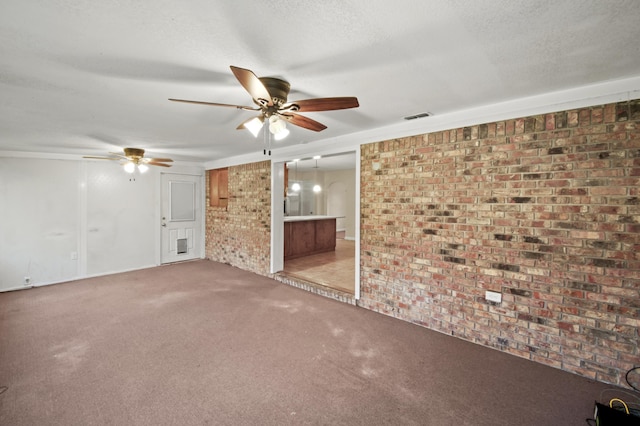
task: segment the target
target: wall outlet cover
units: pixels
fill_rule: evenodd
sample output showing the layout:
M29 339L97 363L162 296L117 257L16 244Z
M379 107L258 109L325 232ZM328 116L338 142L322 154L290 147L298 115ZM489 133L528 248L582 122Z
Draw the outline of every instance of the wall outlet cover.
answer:
M502 294L498 292L488 291L488 289L485 293L485 300L497 303L501 303L502 299Z

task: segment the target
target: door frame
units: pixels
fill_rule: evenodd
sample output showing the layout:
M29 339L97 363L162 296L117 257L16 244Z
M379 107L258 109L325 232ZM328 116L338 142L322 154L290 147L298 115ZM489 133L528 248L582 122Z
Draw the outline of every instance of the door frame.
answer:
M271 260L270 265L270 274L281 272L284 268L284 164L291 159L283 161L271 161L271 217L270 256ZM355 175L355 207L356 215L355 238L355 256L354 297L357 301L360 297L360 192L361 188L360 181L361 176L360 167L361 149L358 144L353 150L356 154ZM343 150L334 153L345 152ZM327 152L324 154L330 154L333 152Z

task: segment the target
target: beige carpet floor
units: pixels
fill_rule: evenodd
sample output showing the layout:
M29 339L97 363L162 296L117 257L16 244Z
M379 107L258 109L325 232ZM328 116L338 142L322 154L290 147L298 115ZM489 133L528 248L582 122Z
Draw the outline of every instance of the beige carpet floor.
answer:
M0 390L0 425L464 425L583 426L601 392L616 392L615 388L492 350L366 310L318 296L233 267L202 260L27 290L0 294Z

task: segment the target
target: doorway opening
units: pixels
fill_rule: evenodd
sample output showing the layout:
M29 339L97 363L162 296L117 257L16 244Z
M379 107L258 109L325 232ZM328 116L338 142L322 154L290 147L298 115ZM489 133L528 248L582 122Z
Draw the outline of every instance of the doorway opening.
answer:
M357 241L359 233L357 215L359 202L357 195L359 174L356 151L288 161L283 165L284 187L282 193L284 197L281 223L283 231L282 252L282 268L278 274L290 280L300 280L306 283L345 294L353 300L359 297L358 274ZM330 242L327 237L330 233Z

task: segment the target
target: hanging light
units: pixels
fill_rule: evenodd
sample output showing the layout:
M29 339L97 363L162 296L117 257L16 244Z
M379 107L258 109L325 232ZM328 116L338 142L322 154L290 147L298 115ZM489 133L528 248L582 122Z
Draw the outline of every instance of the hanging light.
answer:
M301 187L299 183L296 181L292 184L292 189L295 193L296 192L300 191ZM295 177L293 177L297 180L297 165L299 160L297 158L295 161L294 159L295 167Z
M313 168L317 169L314 171L314 180L317 181L317 175L318 163L318 159L322 157L319 155L315 156L312 158L315 159L315 167ZM318 193L321 192L322 189L320 185L316 183L313 187L313 191L314 193Z
M141 173L145 173L150 168L145 164L142 163L138 164L138 169L140 172Z

